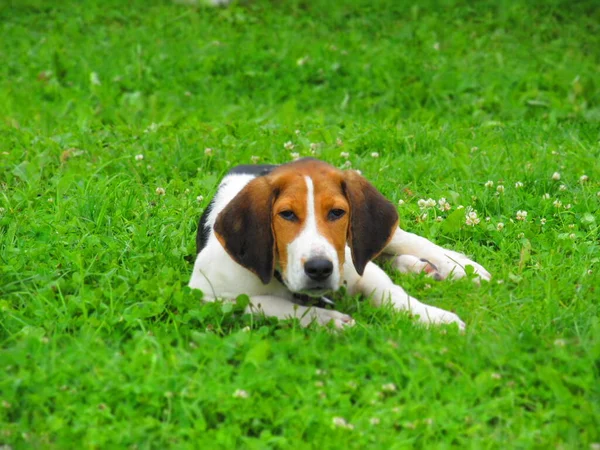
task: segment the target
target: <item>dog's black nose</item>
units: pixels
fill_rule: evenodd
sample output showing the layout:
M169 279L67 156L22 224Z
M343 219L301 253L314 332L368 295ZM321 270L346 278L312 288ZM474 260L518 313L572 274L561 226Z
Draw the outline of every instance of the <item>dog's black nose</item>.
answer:
M333 270L333 263L327 259L317 258L312 258L305 262L304 268L306 275L311 279L315 281L324 281L332 274Z

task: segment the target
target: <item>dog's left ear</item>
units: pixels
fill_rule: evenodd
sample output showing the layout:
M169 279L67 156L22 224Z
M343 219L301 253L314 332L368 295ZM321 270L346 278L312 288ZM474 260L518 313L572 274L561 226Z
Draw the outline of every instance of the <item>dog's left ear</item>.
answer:
M378 255L385 247L391 238L398 224L398 214L394 205L389 201L372 185L363 177L353 170L349 170L344 173L343 190L350 204L350 225L348 239L354 265L357 272L362 275L367 263Z
M265 177L258 177L248 183L220 213L215 221L214 230L218 239L229 255L239 264L256 274L264 284L268 284L273 276L274 268L274 238L272 228L271 212L274 194L272 189Z

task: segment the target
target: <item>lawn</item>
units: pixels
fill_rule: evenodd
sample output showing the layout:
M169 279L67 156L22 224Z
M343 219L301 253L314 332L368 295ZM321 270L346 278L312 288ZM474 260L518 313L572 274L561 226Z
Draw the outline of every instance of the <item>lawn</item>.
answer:
M346 448L599 449L600 445L600 14L596 1L493 1L251 0L223 8L203 8L164 0L132 1L23 0L0 3L0 374L0 449L219 448ZM202 304L200 292L187 289L198 218L229 166L254 161L277 163L312 154L337 166L358 169L398 206L402 227L469 255L493 273L493 280L480 286L468 280L435 282L425 276L393 274L395 280L418 299L455 312L468 324L464 335L454 327L423 328L405 315L371 307L359 298L341 297L337 308L354 316L357 326L342 332L243 315L243 304ZM451 209L427 206L428 199L446 200ZM478 219L465 220L475 210Z

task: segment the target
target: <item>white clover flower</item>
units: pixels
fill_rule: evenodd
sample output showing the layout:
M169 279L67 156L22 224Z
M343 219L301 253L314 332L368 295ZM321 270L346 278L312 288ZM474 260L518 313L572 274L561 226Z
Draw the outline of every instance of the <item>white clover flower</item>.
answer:
M496 227L498 231L500 231L504 229L504 223L500 222L499 222Z
M420 217L421 220L424 221L427 219L428 215L427 213L423 213Z
M559 187L559 191L565 191L567 190L567 186L563 184L562 183Z
M48 203L53 203L54 201L54 199L53 198L49 198L47 199Z
M423 209L434 207L435 207L436 203L434 199L430 198L426 200L424 199L419 199L417 203L420 208Z
M342 168L347 169L349 169L352 165L351 161L346 161L342 164Z
M506 188L502 185L498 185L496 189L498 193L504 193L505 189Z
M339 146L343 146L344 143L343 143L342 139L338 137L337 139L336 137L336 145Z
M299 159L300 158L300 154L297 152L292 152L291 154L290 152L290 157L295 161Z
M350 430L354 429L354 425L351 424L347 422L344 418L340 417L333 417L332 421L334 426L336 427L350 429Z
M447 211L451 209L451 205L447 202L446 198L440 198L437 203L438 203L438 208L442 211Z
M433 45L433 49L437 51L441 50L440 49L440 45L439 42L435 42Z
M546 200L550 199L550 195L549 193L545 193L544 195L543 193L542 199Z
M524 238L524 233L522 232L520 233L516 236L520 239Z
M246 391L242 389L238 389L233 393L233 397L236 398L240 398L245 399L249 398L249 393Z
M135 155L135 159L136 161L140 161L144 159L144 155L142 154L137 154L139 155Z
M561 179L561 176L559 172L554 172L552 176L552 180L553 180L557 181Z
M341 152L340 155L342 158L346 159L350 158L348 157L350 156L348 152Z
M405 202L403 199L399 199L398 201L398 205L402 206L403 204L404 206Z
M156 132L160 126L155 123L151 123L144 131L144 133Z
M319 149L320 145L319 143L310 143L309 146L310 150L313 154Z
M573 240L577 237L576 236L574 233L570 233L572 234L569 234L569 238Z
M521 221L525 221L527 217L528 214L527 211L522 210L518 210L516 214L516 219Z
M516 182L515 184L515 188L518 189L519 189L523 187L523 183L519 181L520 182Z
M260 159L260 157L255 155L252 155L250 159L253 164L257 164Z
M494 182L491 180L489 180L483 185L487 188L492 188L494 186Z
M95 72L91 72L90 75L90 84L93 85L97 86L101 85L101 82L99 77L97 73Z
M296 63L298 66L302 66L306 64L308 62L309 58L309 56L305 56L301 58L299 58L296 62Z
M569 229L573 229L575 228L575 224L569 224L568 227Z
M474 226L480 223L480 219L478 218L477 213L474 209L470 211L469 210L465 216L465 221L466 225L475 227Z
M196 197L197 202L199 203L203 201L204 199L205 198L201 195L200 195Z
M572 208L572 205L570 204L566 204L565 206L565 210L566 208L567 210Z
M372 152L371 155L371 157L377 159L375 158L379 158L379 153L377 152Z
M491 217L487 216L485 219L486 222L490 222L491 221Z
M297 136L301 134L301 131L297 129L296 131L295 129L295 133Z
M380 424L381 421L380 418L376 417L372 417L369 421L370 424L372 425L376 425Z
M445 219L441 216L437 216L435 220L437 221L435 222L441 222Z
M206 149L205 147L204 154L207 156L212 156L213 154L213 149L208 147Z
M470 151L471 151L471 153L477 152L480 149L476 146L472 147Z
M190 193L190 189L188 188L186 188L184 192L184 194L189 194Z
M579 183L584 183L588 181L589 179L589 177L588 176L584 174L585 175L580 176L579 180L581 182Z
M502 375L498 373L492 373L491 376L492 379L496 379L497 380L502 379Z
M382 386L382 390L388 392L393 392L397 390L397 388L395 384L393 383L387 383L383 385Z
M564 347L566 345L566 341L563 339L557 339L554 341L554 345L558 347Z
M554 207L559 208L563 207L562 206L562 202L560 200L556 199L553 203Z
M547 221L547 219L545 218L541 218L540 221L541 225L545 225Z
M160 187L157 187L155 191L156 194L159 195L165 195L166 192L164 188Z
M284 148L287 150L293 150L295 146L292 142L293 141L288 141L284 143Z

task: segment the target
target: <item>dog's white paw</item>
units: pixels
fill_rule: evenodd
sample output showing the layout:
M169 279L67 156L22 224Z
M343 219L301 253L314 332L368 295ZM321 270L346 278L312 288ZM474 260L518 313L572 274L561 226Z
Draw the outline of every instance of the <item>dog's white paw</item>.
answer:
M418 314L419 321L423 323L428 325L432 325L449 324L456 323L461 331L465 330L466 326L464 322L455 314L451 312L438 308L430 306L426 306L425 310Z
M466 277L470 271L474 274L474 281L478 283L482 280L488 281L491 279L491 275L484 267L468 258L468 257L460 253L439 247L433 251L429 252L423 260L427 261L436 270L428 272L435 278L448 279L458 279ZM471 265L472 271L467 267Z
M334 310L329 310L321 308L311 308L301 319L301 323L304 327L310 325L313 321L322 326L328 326L331 322L336 329L340 329L354 326L356 321L350 316Z

